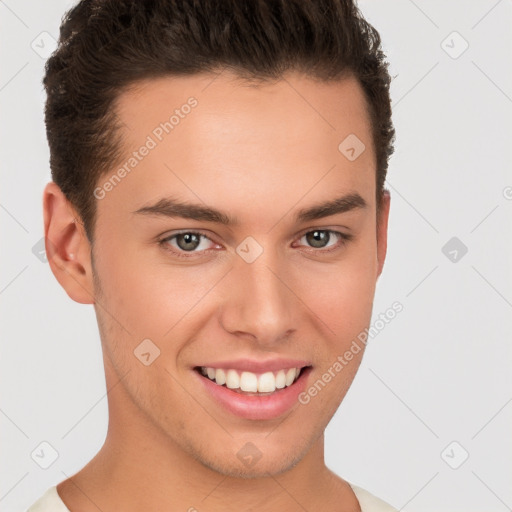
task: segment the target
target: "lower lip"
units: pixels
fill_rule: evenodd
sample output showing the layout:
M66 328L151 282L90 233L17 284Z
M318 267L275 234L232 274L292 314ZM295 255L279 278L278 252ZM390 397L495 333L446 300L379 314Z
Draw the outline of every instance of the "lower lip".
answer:
M307 377L311 371L311 367L306 367L301 373L299 377L292 385L276 391L272 394L259 396L253 395L246 395L238 393L224 386L218 385L195 370L193 371L204 385L206 390L214 399L218 403L234 415L247 419L256 420L268 420L276 418L285 413L297 403L299 394L303 392L306 387Z

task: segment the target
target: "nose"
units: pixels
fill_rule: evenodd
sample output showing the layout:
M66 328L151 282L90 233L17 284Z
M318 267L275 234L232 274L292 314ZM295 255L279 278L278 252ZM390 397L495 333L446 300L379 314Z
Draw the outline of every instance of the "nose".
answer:
M269 252L265 251L255 262L248 263L240 259L236 261L226 283L226 299L220 312L220 321L223 328L231 334L252 339L268 349L293 333L297 328L301 317L300 302L293 292L289 275Z

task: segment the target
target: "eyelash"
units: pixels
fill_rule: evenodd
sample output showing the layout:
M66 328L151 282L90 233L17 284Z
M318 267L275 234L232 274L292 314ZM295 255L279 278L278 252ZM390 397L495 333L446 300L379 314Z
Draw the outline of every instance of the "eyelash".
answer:
M206 252L212 249L208 249L203 251L191 251L189 252L172 248L166 243L180 235L187 234L193 234L207 239L214 243L216 243L206 235L198 231L186 230L166 237L158 242L165 250L171 252L176 256L182 258L190 258L202 252ZM325 232L338 236L339 242L335 245L327 249L319 249L311 248L308 252L324 254L335 251L346 245L349 241L353 239L353 235L343 233L329 229L314 229L302 233L299 237L299 239L303 238L306 235L316 231Z

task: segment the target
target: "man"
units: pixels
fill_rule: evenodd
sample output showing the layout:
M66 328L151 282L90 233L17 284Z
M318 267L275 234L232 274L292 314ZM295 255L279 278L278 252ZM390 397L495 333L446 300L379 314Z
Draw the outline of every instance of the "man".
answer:
M29 511L227 511L387 511L395 509L333 473L324 463L324 431L352 383L364 351L360 345L348 362L339 360L370 323L375 286L385 260L390 194L383 187L393 139L387 70L378 35L351 2L342 0L180 1L92 0L79 2L64 18L58 48L48 62L44 82L47 91L46 120L53 180L44 188L44 220L47 255L54 275L73 301L94 305L100 331L108 392L109 422L105 445L82 470L47 491Z

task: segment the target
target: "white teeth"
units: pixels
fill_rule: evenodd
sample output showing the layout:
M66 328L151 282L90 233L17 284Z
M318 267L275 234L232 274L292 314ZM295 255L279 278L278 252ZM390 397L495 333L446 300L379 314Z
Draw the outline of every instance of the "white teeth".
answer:
M240 388L242 391L253 392L258 392L258 380L257 376L253 373L244 371L241 375L240 380Z
M277 372L275 379L275 386L277 389L281 389L285 387L286 383L286 375L284 370L281 370Z
M257 391L260 392L271 392L275 391L276 387L276 379L272 372L267 372L259 376L258 380Z
M226 375L226 387L230 388L231 389L236 389L240 387L240 378L236 370L230 369L228 369Z
M215 380L218 385L222 385L226 383L226 375L225 371L221 369L217 369L215 373Z
M271 393L278 389L290 386L299 376L301 368L292 368L275 372L267 372L258 375L252 372L244 371L239 374L237 370L231 369L218 369L210 367L201 367L200 370L203 375L207 376L210 380L215 381L217 385L225 385L231 389L239 389L245 392L250 392Z
M292 384L294 380L296 375L295 368L290 368L286 373L286 382L285 380L286 386L288 386Z

